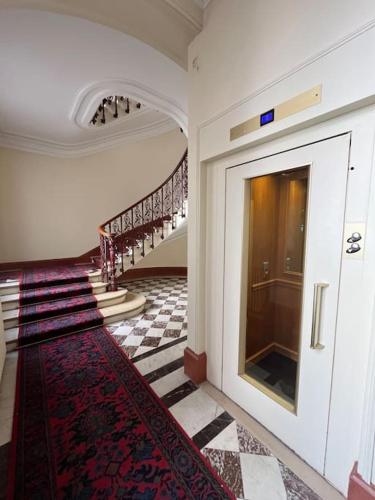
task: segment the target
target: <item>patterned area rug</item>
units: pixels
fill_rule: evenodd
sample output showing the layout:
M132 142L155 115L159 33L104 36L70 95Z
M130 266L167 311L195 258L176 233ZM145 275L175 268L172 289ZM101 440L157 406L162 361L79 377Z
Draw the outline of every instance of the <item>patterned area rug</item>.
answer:
M33 269L23 271L20 286L20 290L29 290L49 286L54 286L62 284L85 282L89 280L84 268L80 267L55 267L57 268Z
M19 326L18 346L20 347L43 341L66 334L99 326L103 324L103 317L99 309L92 309L54 318L47 319L31 323L24 324Z
M20 292L20 305L22 306L44 302L51 300L55 300L77 296L92 293L92 285L88 282L83 282L81 283L70 284L51 287L47 287L23 291Z
M21 350L19 356L17 388L9 480L8 498L35 498L36 492L38 498L82 498L177 499L181 498L204 499L235 498L161 402L128 358L116 345L105 328L92 330Z
M20 324L44 319L84 310L93 309L97 308L97 300L93 294L89 294L87 295L79 296L67 299L59 300L31 305L20 308L19 319Z

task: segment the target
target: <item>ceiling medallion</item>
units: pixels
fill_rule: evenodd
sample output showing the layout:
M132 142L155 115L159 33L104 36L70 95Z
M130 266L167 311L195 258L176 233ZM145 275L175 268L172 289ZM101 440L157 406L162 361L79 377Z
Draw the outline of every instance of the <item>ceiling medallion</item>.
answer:
M112 122L117 119L125 117L141 109L141 103L126 97L117 95L115 96L109 96L103 99L96 110L90 122L90 126L100 127Z

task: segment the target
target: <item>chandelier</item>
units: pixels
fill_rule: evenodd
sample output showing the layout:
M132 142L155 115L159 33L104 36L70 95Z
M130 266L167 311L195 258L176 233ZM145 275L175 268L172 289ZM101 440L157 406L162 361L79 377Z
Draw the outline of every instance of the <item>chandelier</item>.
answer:
M93 126L100 127L122 117L128 116L132 113L139 111L141 107L141 103L126 97L125 96L114 96L110 96L103 98L90 121L90 125Z

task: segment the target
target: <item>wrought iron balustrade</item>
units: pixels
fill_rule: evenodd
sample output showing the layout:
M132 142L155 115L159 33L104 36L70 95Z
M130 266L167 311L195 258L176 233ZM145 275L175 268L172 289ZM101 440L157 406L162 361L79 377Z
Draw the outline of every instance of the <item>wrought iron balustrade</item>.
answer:
M138 202L104 223L99 227L101 268L103 280L109 283L110 290L116 290L116 278L136 263L136 253L145 256L146 250L154 248L156 238L163 240L167 231L175 229L177 221L186 217L187 211L188 185L188 159L187 150L172 173L158 188Z

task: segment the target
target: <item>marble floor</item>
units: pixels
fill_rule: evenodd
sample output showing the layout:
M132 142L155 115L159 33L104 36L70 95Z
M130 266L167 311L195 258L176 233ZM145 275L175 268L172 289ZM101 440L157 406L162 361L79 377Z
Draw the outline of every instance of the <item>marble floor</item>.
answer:
M110 330L119 346L125 351L180 424L239 499L258 500L338 500L343 498L316 473L283 445L258 424L221 393L207 383L197 386L183 372L183 352L186 346L187 332L186 310L187 306L187 280L180 278L165 278L160 279L138 280L126 283L128 290L142 293L147 297L146 310L135 318L111 325ZM17 354L11 353L6 362L6 370L0 388L0 474L4 473L4 463L10 438L11 415L14 398L14 388ZM0 499L4 490L0 482ZM263 435L265 439L258 439Z

